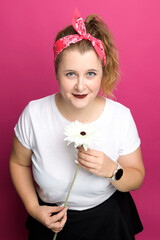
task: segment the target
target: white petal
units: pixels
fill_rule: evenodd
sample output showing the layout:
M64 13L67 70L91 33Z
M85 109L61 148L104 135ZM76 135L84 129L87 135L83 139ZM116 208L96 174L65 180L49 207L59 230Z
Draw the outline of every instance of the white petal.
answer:
M64 132L65 136L67 136L63 139L68 142L67 146L68 145L73 142L74 144L75 142L75 148L82 145L84 146L85 150L87 150L87 148L93 148L94 143L95 143L98 141L99 135L97 132L97 130L93 125L89 124L83 124L76 120L77 121L73 122L67 126ZM82 132L86 132L86 135L82 136L80 133Z

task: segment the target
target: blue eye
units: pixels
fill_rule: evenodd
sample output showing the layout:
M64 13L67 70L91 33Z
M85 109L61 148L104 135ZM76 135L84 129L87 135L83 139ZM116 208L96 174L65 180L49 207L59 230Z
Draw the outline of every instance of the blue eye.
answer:
M70 72L66 74L66 76L71 77L73 77L75 75L74 72Z
M96 73L94 72L88 72L88 76L90 76L91 77L96 75Z

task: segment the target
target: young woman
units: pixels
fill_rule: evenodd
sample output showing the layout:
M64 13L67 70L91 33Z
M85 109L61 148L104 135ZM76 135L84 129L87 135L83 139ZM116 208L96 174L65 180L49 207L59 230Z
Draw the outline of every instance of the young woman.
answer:
M10 161L10 170L14 185L24 204L29 216L26 224L29 231L29 240L41 239L48 240L53 239L54 233L58 233L57 239L62 240L72 239L81 240L128 240L135 239L134 235L140 232L143 228L134 203L129 191L138 189L142 184L145 172L141 154L140 141L136 127L129 109L122 105L108 98L97 96L101 89L105 96L111 96L118 76L118 63L117 56L110 32L99 16L91 14L84 23L76 9L73 18L72 25L59 32L54 45L55 63L55 72L60 91L52 95L29 103L21 115L15 127L15 134ZM63 207L68 189L70 185L76 168L73 147L69 148L64 141L64 130L67 125L76 120L84 124L90 124L96 127L100 134L100 139L94 150L79 148L77 160L80 166L78 174L68 201L68 207ZM32 163L34 182L30 169Z

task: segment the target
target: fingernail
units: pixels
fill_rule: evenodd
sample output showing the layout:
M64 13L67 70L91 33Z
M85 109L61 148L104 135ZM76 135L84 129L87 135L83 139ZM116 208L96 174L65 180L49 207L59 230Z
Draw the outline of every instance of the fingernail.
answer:
M75 163L79 164L80 163L76 160L75 159Z

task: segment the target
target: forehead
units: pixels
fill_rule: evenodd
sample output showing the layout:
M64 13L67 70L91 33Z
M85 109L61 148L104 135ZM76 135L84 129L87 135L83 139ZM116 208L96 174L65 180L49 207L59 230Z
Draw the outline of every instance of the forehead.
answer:
M71 69L75 67L78 68L84 68L82 69L91 68L102 68L102 63L99 57L95 52L95 51L91 49L87 51L83 52L81 52L77 49L72 50L68 49L63 52L59 66L60 68Z

